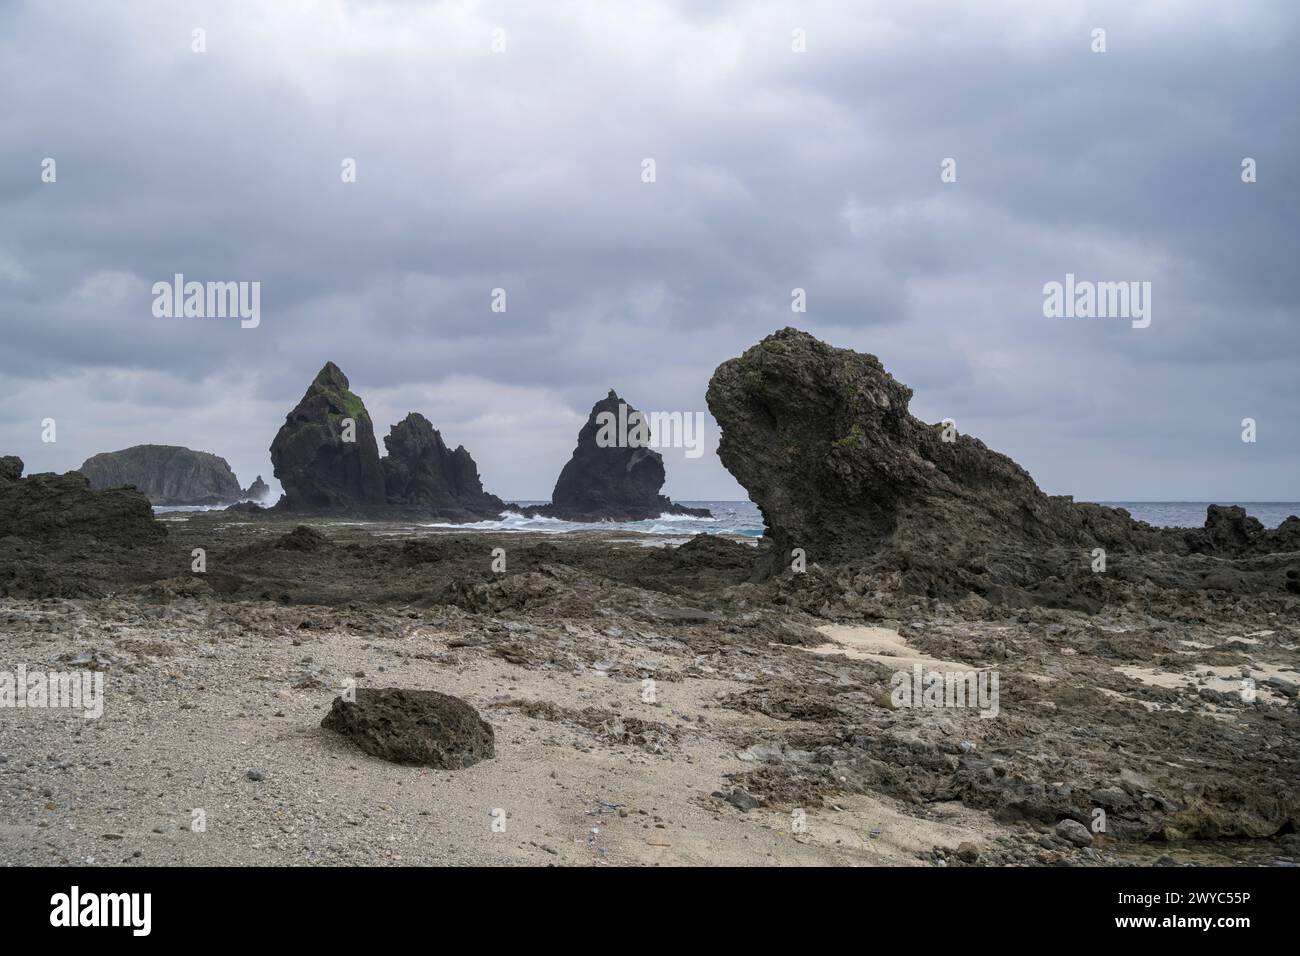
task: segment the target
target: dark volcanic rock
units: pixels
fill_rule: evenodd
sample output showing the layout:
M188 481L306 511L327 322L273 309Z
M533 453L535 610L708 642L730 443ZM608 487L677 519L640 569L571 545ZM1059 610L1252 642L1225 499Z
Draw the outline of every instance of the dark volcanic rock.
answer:
M279 507L286 511L354 513L383 508L386 503L384 484L372 422L362 400L349 389L348 379L336 365L328 361L312 382L299 404L289 413L270 447L274 473L285 491ZM354 441L345 441L345 418L354 422Z
M12 537L35 541L45 541L75 535L83 535L108 543L129 547L154 545L166 536L166 529L155 520L148 499L134 488L115 488L102 491L93 490L85 475L71 472L61 475L47 473L30 476L24 479L0 481L0 538ZM21 460L6 457L3 471L7 475L13 472L12 462L16 461L21 475Z
M429 690L381 689L357 689L355 703L335 698L331 709L320 725L349 737L366 753L391 762L431 766L443 769L461 769L494 756L494 737L492 728L471 705L458 698Z
M793 549L803 549L808 572L816 564L890 573L910 592L950 601L972 592L998 605L1072 608L1093 614L1112 599L1125 600L1152 586L1190 592L1266 595L1290 608L1300 590L1300 519L1291 518L1270 532L1238 508L1211 507L1204 530L1158 529L1134 520L1127 511L1044 494L1020 465L973 439L918 420L908 413L911 390L891 377L875 356L835 348L788 327L717 368L710 382L706 401L722 429L718 455L761 509L772 546L769 562L756 570L756 578L790 568ZM807 574L792 596L819 593L818 575ZM1106 568L1095 567L1096 548L1105 551Z
M387 500L390 505L449 520L473 520L497 516L506 508L501 499L484 491L474 459L462 445L450 451L439 433L424 416L411 412L404 420L393 426L384 441L388 454L380 461L385 478Z
M212 454L171 445L140 445L122 450L98 454L86 460L79 470L96 490L128 486L137 487L154 505L214 505L231 503L242 499L243 493L236 478L225 459Z
M421 415L413 412L392 428L385 440L388 456L379 458L372 423L361 399L349 389L347 377L332 363L327 363L278 433L270 449L276 474L286 492L276 507L279 511L344 514L378 519L424 517L467 522L498 515L506 505L483 490L474 460L463 446L450 451L437 430ZM343 421L350 417L355 423L355 442L343 442Z
M708 406L723 429L718 455L760 508L779 555L803 547L809 561L838 563L898 545L920 556L950 552L955 544L974 552L991 547L1137 547L1156 543L1162 533L1131 519L1126 512L1044 494L1020 466L971 437L957 434L952 442L943 440L943 426L924 423L907 412L912 391L889 375L876 357L830 346L789 327L770 336L738 358L727 361L716 370L707 391Z
M570 460L562 470L555 487L550 505L527 509L531 512L574 521L637 520L656 518L665 513L686 514L708 517L708 510L681 507L659 493L665 479L662 455L640 442L634 426L641 413L626 403L611 389L606 398L595 404L587 421L579 433L577 445ZM615 441L601 442L602 428L606 436L615 435ZM626 429L608 427L610 422L627 424Z
M1268 529L1257 519L1238 506L1212 505L1208 506L1205 527L1187 533L1186 540L1191 550L1200 553L1235 556L1300 550L1300 518L1291 515L1275 529Z

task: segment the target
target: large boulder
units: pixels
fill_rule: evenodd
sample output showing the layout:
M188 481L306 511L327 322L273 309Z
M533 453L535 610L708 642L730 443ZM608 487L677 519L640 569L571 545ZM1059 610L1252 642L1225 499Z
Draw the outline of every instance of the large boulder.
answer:
M0 461L0 539L12 537L34 542L45 542L73 536L85 536L107 543L128 547L155 545L166 536L166 528L154 519L150 502L140 491L130 487L96 491L84 475L74 472L59 475L50 473L33 475L26 478L13 477L13 462L17 462L17 475L21 475L21 459L6 457Z
M356 691L355 702L337 698L320 725L348 737L364 752L394 763L431 766L443 769L461 769L494 756L494 735L491 725L481 719L475 708L459 698L429 690L383 689L362 688Z
M78 469L96 490L134 485L155 505L219 505L239 501L245 495L225 458L180 446L160 445L139 445L118 451L101 453L88 458Z
M468 451L462 445L451 451L440 434L425 417L417 413L409 413L405 419L393 426L384 441L388 455L381 460L388 504L397 508L410 509L421 514L456 521L496 517L506 508L499 498L484 491L476 464Z
M594 405L587 421L579 432L576 448L561 472L554 489L550 505L532 509L536 513L575 521L628 520L652 519L666 513L709 516L707 509L693 509L677 505L659 492L666 480L662 456L647 445L636 426L640 412L625 402L611 389L606 397Z
M983 561L990 550L1019 550L1036 553L1055 547L1073 552L1096 546L1131 550L1160 546L1183 547L1168 535L1131 519L1127 512L1044 494L1026 471L1009 458L950 428L917 420L908 411L912 391L890 375L875 356L832 347L799 330L787 327L718 367L709 384L706 402L722 429L718 456L761 510L779 569L795 548L803 549L808 562L846 563L891 549L918 561Z
M275 474L285 492L279 507L286 511L352 513L383 509L386 503L384 473L381 467L371 418L359 396L350 390L348 379L334 363L327 362L308 388L301 401L288 415L269 449Z

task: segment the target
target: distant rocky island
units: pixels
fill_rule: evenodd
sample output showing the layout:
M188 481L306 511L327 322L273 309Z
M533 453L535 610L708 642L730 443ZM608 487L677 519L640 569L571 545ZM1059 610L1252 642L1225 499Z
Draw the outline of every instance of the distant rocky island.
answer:
M246 490L242 488L226 460L216 455L179 446L146 444L95 455L85 461L78 470L96 490L128 486L135 486L156 506L221 506L247 500L260 501L270 492L260 475Z

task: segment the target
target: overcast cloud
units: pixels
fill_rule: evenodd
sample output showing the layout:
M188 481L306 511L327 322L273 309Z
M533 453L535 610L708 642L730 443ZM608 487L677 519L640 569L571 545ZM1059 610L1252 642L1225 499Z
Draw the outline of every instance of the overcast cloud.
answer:
M340 364L369 407L379 435L413 409L474 454L488 489L505 497L546 498L592 404L611 387L642 409L700 411L712 368L786 324L871 354L914 390L913 413L932 422L945 417L1021 462L1047 491L1089 499L1296 500L1300 466L1300 309L1297 305L1297 6L1295 2L776 2L492 3L112 0L48 3L0 4L0 383L0 453L21 454L29 471L74 469L90 454L146 442L188 445L227 457L243 483L272 472L267 448L284 417L326 359ZM150 286L178 272L193 280L261 281L261 326L243 330L236 319L155 319ZM1153 321L1044 318L1042 286L1070 272L1084 279L1152 282ZM744 497L716 458L712 420L707 454L695 461L667 451L668 493L681 500ZM807 289L808 314L791 314L791 288ZM1258 161L1258 183L1241 182L1242 158ZM489 311L494 287L507 289L508 312ZM1239 440L1244 417L1258 420L1258 442ZM41 419L57 419L57 443L41 442ZM957 182L939 181L943 158L957 160ZM41 182L43 158L57 160L57 183ZM343 159L357 160L357 183L340 181ZM1107 53L1091 52L1093 28L1106 29ZM205 29L207 53L191 52L193 29ZM645 157L657 161L657 182L640 180ZM806 30L807 53L791 51L794 29Z

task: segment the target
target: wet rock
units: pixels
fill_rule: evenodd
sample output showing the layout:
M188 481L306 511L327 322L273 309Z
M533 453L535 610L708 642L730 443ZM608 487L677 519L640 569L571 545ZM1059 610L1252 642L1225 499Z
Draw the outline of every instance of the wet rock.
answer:
M89 458L78 469L96 490L132 485L142 491L153 505L219 505L237 502L244 493L225 458L179 446L145 444L111 452L100 453Z
M506 506L502 500L484 491L477 467L470 453L461 445L453 451L447 447L440 434L425 417L411 412L405 419L392 427L384 442L388 455L381 460L388 503L396 507L413 509L425 515L456 521L468 521L499 516Z
M384 475L380 463L371 419L360 397L350 390L348 379L334 363L326 362L298 404L288 415L270 447L275 476L285 491L278 507L282 510L354 513L386 505ZM352 421L352 431L345 433L345 421Z
M709 516L708 510L682 507L660 494L665 478L662 455L648 446L648 429L640 412L625 402L611 389L606 398L596 403L579 433L577 446L558 477L550 505L532 508L528 512L577 521L619 521L652 519L666 513Z
M471 705L458 698L431 690L383 689L357 689L354 703L335 697L331 710L322 721L321 726L347 736L366 753L394 763L431 766L446 769L464 768L494 756L494 737L492 728Z

